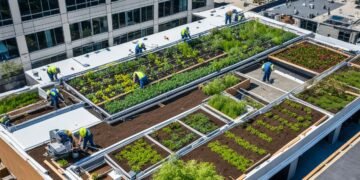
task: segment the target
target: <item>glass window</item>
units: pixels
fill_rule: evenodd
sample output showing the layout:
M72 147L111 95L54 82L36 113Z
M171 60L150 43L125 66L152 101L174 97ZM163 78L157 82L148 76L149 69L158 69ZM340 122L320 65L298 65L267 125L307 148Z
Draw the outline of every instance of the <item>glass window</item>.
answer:
M350 32L340 31L338 37L338 39L346 42L349 42L350 37L351 33Z
M91 36L92 32L91 28L91 24L90 20L85 20L87 21L82 21L81 24L81 32L83 32L79 34L81 34L81 38L83 38Z
M143 22L151 20L153 20L153 6L149 6L141 8L141 17L142 15L141 21Z
M206 1L208 0L192 0L192 8L195 9L203 7L207 6L206 5Z
M71 39L74 40L80 39L80 30L79 23L75 23L70 25Z
M62 27L61 27L53 29L30 34L25 36L29 52L31 52L43 49L48 48L64 43L64 41Z
M119 29L120 28L119 19L119 14L114 14L112 15L113 29Z
M93 51L95 51L105 48L109 47L108 46L108 41L106 41L108 40L96 43L87 44L80 47L77 47L73 49L73 55L75 56L79 56L84 54L89 53Z
M7 25L12 24L11 14L8 2L8 0L0 0L0 27L3 26Z
M127 26L143 22L148 21L153 19L153 6L149 6L141 8L115 14L112 15L113 23L113 29L118 29L121 27Z
M36 60L33 62L31 62L31 64L32 68L36 68L47 65L48 64L56 62L63 60L67 58L66 55L66 53L62 53L62 54L57 55L41 59L42 60Z
M22 19L24 21L32 19L40 18L46 16L47 16L55 14L59 14L59 9L58 0L18 0L19 5Z
M300 24L300 26L301 28L309 30L313 32L316 32L317 28L317 22L309 21L310 20L305 20L301 19Z
M165 23L159 25L159 32L167 30L178 26L183 25L187 23L187 18L183 18L175 20Z
M98 5L100 4L104 4L105 2L105 0L66 0L66 6L68 11L73 11L79 9L85 8Z
M187 11L187 0L170 0L165 2L159 3L159 17L163 17L175 14L180 12Z
M95 18L91 20L88 20L76 23L70 25L70 29L71 35L72 40L75 40L88 37L93 35L101 33L106 32L108 31L107 20L106 15L105 17L101 17Z
M0 61L2 61L12 59L20 56L19 55L16 39L14 38L10 38L12 39L1 40L0 43Z
M106 16L104 17L95 18L92 20L93 26L93 30L94 34L96 34L103 33L108 31L107 25L107 21Z
M122 36L116 37L114 39L114 44L116 45L120 44L140 38L148 35L153 34L154 30L153 31L153 27L148 27L150 28L147 28L131 32L130 32L126 34L120 35Z

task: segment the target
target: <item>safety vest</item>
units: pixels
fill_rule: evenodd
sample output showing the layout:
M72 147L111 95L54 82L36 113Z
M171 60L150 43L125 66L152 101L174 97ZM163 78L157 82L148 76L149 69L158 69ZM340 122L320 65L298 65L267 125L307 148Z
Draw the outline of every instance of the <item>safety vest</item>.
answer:
M140 71L135 71L137 72L134 72L133 76L135 77L136 74L138 76L139 80L143 78L144 76L145 78L145 74L144 73Z
M49 66L47 70L48 73L52 74L56 74L57 72L57 67L52 65L53 66Z
M69 130L60 130L59 133L61 133L65 134L70 137L72 134L73 133Z
M139 42L138 45L139 48L142 48L143 47L143 43L141 42Z
M181 35L184 36L186 34L188 34L188 32L186 28L181 31Z
M51 96L55 97L59 95L59 90L56 88L52 88L52 89L47 91L47 95L51 95Z
M7 116L4 116L0 118L0 123L3 124L7 121L9 120Z
M82 138L84 138L89 135L91 135L90 130L86 128L80 128L79 133Z
M262 70L266 72L271 71L273 71L274 67L274 66L271 62L267 62L262 65Z

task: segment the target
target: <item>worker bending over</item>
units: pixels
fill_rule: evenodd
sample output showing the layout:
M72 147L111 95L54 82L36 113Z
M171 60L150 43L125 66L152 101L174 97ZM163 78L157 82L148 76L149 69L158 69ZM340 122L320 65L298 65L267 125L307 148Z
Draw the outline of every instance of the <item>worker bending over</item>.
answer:
M51 81L58 80L57 74L61 73L60 72L60 69L57 67L53 65L52 65L48 67L47 72L48 75Z
M144 87L148 82L147 76L142 72L140 71L135 71L133 74L133 80L134 82L139 84L140 86L140 88L144 88Z
M241 21L245 19L243 18L245 18L243 13L239 12L236 12L234 20L236 22L241 22Z
M182 40L187 41L185 40L191 39L189 27L187 27L183 29L182 28L181 35Z
M63 102L64 100L64 99L62 95L61 95L59 90L56 87L52 88L53 89L47 91L48 99L48 100L50 99L51 100L51 104L49 104L57 109L61 108L60 107L59 104L59 100L60 98Z
M93 136L89 129L82 127L84 128L80 128L79 133L78 145L83 149L86 149L88 147L88 143L90 143L90 149L91 147L95 148L97 146L94 143ZM83 142L83 146L81 146L81 142Z
M232 15L234 11L237 11L235 10L228 10L225 14L225 24L231 24L232 20Z
M265 62L262 66L262 69L264 73L263 78L263 82L267 82L270 83L270 77L271 73L274 69L274 65L269 61Z
M10 117L6 114L4 115L0 118L0 124L2 124L6 127L7 127L11 126L10 119Z
M73 140L74 138L72 132L69 130L60 130L56 132L57 134L61 139L61 143L64 143L70 141L71 143L75 142Z
M137 55L141 54L143 50L146 50L145 44L143 42L139 41L135 48L135 55Z

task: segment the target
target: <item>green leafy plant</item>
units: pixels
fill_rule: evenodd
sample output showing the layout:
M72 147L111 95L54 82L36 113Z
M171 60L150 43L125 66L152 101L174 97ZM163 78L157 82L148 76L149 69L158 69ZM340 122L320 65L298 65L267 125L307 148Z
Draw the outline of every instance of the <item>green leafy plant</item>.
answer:
M215 130L218 126L214 123L210 121L209 117L202 113L197 113L188 116L183 119L182 121L191 127L204 134L210 133L211 132Z
M218 94L228 88L235 85L240 82L240 79L234 75L230 74L229 75L225 75L224 77L217 78L210 82L205 85L202 89L203 92L207 95L211 95Z
M246 108L246 103L242 101L239 101L239 102L229 97L222 95L216 95L212 97L211 98L208 103L210 106L220 111L225 114L234 119L247 111Z
M255 128L250 125L246 127L246 131L247 131L252 134L267 142L270 142L268 143L272 142L272 138L265 133L262 132Z
M69 165L69 162L65 159L59 159L61 160L57 160L56 162L59 166L63 168Z
M184 128L180 123L176 122L174 122L150 135L153 138L160 141L160 143L171 150L175 151L178 150L188 144L192 141L197 137L196 134Z
M205 162L197 162L194 160L189 161L185 162L181 160L170 160L162 165L160 169L156 172L155 173L152 178L155 180L176 179L189 179L197 180L204 179L221 180L225 179L225 178L217 174L215 167L213 164Z
M154 164L161 160L163 158L156 150L152 149L151 145L147 143L144 139L140 139L129 145L125 146L125 148L116 154L115 153L115 158L119 161L126 160L128 165L130 166L132 171L139 172L145 165L150 164Z
M209 142L208 146L211 150L212 151L219 155L226 161L230 164L232 165L242 172L245 172L247 168L251 166L253 163L252 161L239 154L235 151L226 145L222 144L219 141Z
M273 126L268 123L267 123L263 120L261 119L257 119L255 123L258 125L262 126L270 130L270 131L274 131L278 133L282 131L284 128L284 126L283 125Z
M239 137L232 133L228 131L225 132L225 137L229 138L234 140L237 144L245 149L249 150L260 155L262 155L266 154L266 150L258 147L258 146L255 145L251 143L240 137Z
M19 94L13 95L11 95L2 99L0 99L0 114L6 113L19 108L32 104L39 101L40 99L40 98L37 92L28 92Z

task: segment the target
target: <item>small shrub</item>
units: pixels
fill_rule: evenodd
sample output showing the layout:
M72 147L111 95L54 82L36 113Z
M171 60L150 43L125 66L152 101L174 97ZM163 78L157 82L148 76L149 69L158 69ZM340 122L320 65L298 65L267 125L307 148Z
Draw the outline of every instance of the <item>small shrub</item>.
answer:
M67 164L69 164L67 160L63 159L59 159L61 160L56 161L59 166L63 168L67 166L69 165Z
M190 126L191 127L204 134L206 134L215 130L216 128L217 130L217 125L210 121L210 120L205 114L201 113L195 113L197 114L193 114L185 118L184 118L183 122Z
M208 104L214 108L220 111L230 117L234 119L235 118L246 112L246 103L242 101L239 102L229 97L221 95L215 95L209 100Z

